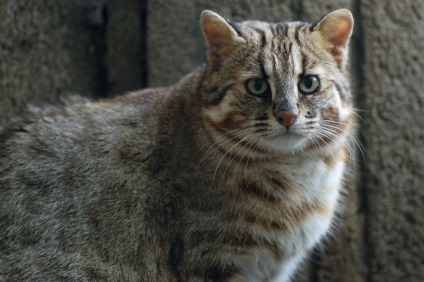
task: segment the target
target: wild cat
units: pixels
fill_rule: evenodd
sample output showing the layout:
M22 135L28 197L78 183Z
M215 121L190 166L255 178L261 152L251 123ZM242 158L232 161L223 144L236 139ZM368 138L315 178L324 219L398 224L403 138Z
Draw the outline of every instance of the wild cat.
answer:
M142 90L109 100L90 101L73 97L65 105L43 109L32 108L31 112L0 130L0 281L54 280L169 281L289 281L299 263L328 231L337 208L348 148L347 139L353 127L352 102L346 70L349 40L353 26L353 17L347 9L341 9L328 14L316 23L292 22L271 23L258 21L232 22L211 11L203 11L200 22L207 48L207 63L193 71L172 87Z

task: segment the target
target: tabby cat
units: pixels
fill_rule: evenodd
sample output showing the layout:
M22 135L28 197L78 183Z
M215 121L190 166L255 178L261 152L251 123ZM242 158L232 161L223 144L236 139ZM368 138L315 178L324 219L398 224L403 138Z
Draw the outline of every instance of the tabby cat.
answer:
M271 23L256 21L232 22L211 11L204 11L201 16L201 27L207 46L207 63L193 71L172 87L148 89L108 100L90 101L77 97L69 98L65 105L41 109L33 107L21 118L12 120L0 133L0 281L90 280L138 281L289 281L299 264L328 231L337 209L353 120L352 102L346 72L349 39L353 26L353 17L347 9L340 9L328 14L315 24L296 22Z

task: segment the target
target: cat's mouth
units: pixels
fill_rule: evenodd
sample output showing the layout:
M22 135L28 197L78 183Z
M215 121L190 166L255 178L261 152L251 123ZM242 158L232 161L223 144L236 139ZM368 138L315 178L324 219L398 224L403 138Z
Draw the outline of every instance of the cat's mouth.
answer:
M270 136L272 140L273 139L281 139L279 138L286 139L302 139L306 137L304 135L289 128L285 128L281 130L280 130L277 132L272 136Z
M303 147L303 146L307 140L307 136L295 130L289 129L284 128L274 132L274 133L269 135L263 139L263 143L266 147L271 148L279 152L286 153L291 153L298 150L298 149Z

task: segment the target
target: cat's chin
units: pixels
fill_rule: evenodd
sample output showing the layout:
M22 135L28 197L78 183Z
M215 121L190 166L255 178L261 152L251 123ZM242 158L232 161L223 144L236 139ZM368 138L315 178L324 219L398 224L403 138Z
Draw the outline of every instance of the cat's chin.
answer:
M262 140L263 145L270 149L277 152L286 154L287 153L293 153L302 150L306 145L307 141L307 137L296 133L290 132L284 132Z

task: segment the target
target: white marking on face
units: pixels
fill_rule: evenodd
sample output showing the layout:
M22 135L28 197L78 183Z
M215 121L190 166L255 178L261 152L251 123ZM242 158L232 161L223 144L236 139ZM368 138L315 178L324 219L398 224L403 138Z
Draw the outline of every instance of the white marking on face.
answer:
M230 95L227 94L223 99L217 106L209 108L204 108L203 110L206 116L208 116L213 122L218 123L222 122L224 118L225 118L227 113L234 109L235 108L229 104L231 104Z
M291 55L292 53L294 64L293 69L295 74L300 74L301 72L301 56L299 48L292 48Z
M340 119L342 122L346 120L349 116L351 112L352 111L348 108L341 105L341 101L339 99L339 106L338 104Z
M276 85L275 79L275 75L271 75L269 78L269 82L271 86L272 96L272 101L274 101L276 96L276 90L275 83ZM274 65L275 70L279 70L280 66L279 64L279 60L276 54L273 53L272 56L274 57L275 67Z
M299 135L291 134L285 134L283 135L271 138L266 138L262 139L262 144L271 149L282 153L290 153L299 150L303 148L307 140L305 137Z

